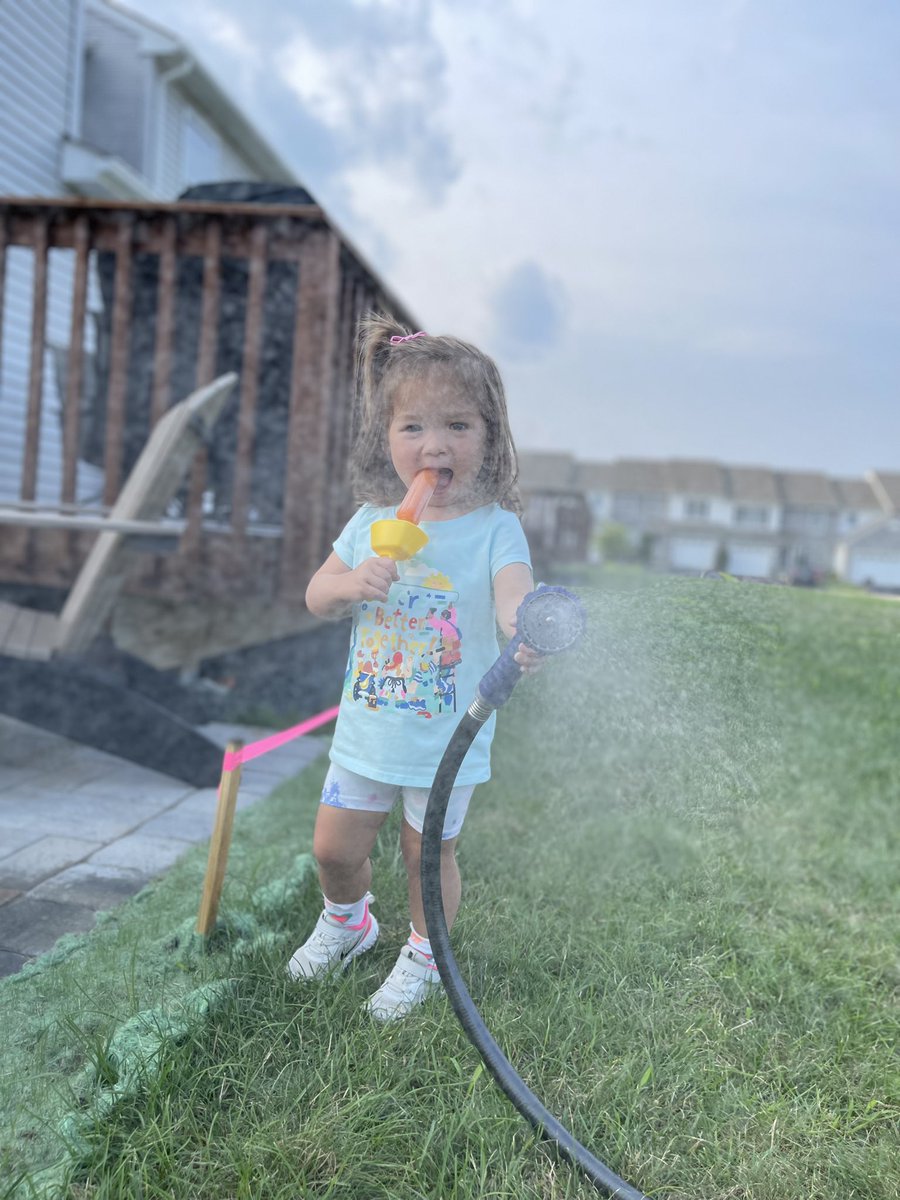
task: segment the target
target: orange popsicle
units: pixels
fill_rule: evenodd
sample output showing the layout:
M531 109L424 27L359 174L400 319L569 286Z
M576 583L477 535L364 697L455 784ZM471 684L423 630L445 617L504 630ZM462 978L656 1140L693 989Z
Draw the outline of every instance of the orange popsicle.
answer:
M408 521L414 524L418 525L426 508L432 497L438 483L438 470L431 468L427 468L419 471L416 475L397 511L397 519Z

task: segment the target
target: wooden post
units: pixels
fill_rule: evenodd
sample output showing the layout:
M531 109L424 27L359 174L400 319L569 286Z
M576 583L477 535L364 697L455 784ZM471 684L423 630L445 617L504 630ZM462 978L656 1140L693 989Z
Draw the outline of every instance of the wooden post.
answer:
M23 501L34 501L36 497L42 411L43 371L46 330L49 220L45 215L36 220L33 247L34 272L33 281L31 345L25 438L20 495Z
M122 215L116 236L116 256L114 280L109 375L108 380L104 458L104 505L114 506L120 490L127 412L128 370L130 347L132 299L132 263L134 224L134 213L126 210Z
M221 292L222 244L222 225L213 219L206 223L204 239L205 248L202 283L201 323L196 378L198 387L207 385L214 377L218 339ZM206 446L201 446L196 456L189 479L186 512L187 527L180 544L180 553L188 571L194 571L202 539L203 501L207 481L208 459Z
M170 381L172 362L177 282L177 232L176 217L168 216L164 224L159 256L157 310L153 373L153 393L151 407L151 428L155 426L169 408Z
M241 764L239 763L232 769L223 769L219 786L217 807L213 834L211 840L203 891L196 929L197 933L205 937L209 936L215 926L231 840L234 815L241 774ZM240 741L228 742L226 757L238 753L244 744Z
M340 293L340 239L329 227L319 227L308 232L301 246L293 344L283 506L283 532L281 561L280 596L287 601L301 601L309 577L319 564L318 554L324 526L325 462L329 406L332 400L334 360Z
M244 346L242 360L236 458L234 462L231 526L237 543L244 543L252 490L254 446L256 439L256 420L267 267L268 234L266 225L261 222L254 227L250 236L250 249Z
M63 425L63 469L60 499L65 504L74 504L77 492L77 461L79 457L79 433L84 354L84 337L90 244L90 228L87 216L83 214L75 218L74 237L76 257L70 332L66 390Z

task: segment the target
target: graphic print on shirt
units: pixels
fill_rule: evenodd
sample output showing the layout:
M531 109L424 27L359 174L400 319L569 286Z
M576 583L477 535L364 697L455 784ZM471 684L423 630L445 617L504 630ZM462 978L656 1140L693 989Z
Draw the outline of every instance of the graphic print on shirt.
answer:
M374 712L389 707L429 718L443 712L456 712L456 672L462 661L462 637L457 618L458 595L448 577L425 564L405 563L404 578L391 586L387 603L372 601L359 604L345 679L345 695Z

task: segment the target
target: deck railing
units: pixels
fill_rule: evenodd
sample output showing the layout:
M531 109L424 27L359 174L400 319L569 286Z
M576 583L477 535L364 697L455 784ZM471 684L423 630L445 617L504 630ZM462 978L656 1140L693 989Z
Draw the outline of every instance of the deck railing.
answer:
M0 395L5 406L19 404L24 412L17 502L24 507L47 506L46 487L37 489L42 433L47 434L50 349L57 364L60 450L50 503L71 512L109 510L153 425L171 404L228 369L238 371L241 383L209 446L198 457L176 515L187 523L178 551L183 592L184 560L202 568L205 550L214 543L227 561L232 586L269 591L285 600L296 601L349 507L343 467L349 450L355 325L367 308L380 307L409 318L318 207L186 202L163 204L0 198L0 338L5 305L24 303L11 293L8 260L23 247L31 258L29 345L0 345ZM49 294L61 279L68 293L61 306L69 321L63 345L51 346L47 335ZM4 382L16 354L26 379L18 394ZM270 548L261 558L245 553L249 541L266 537ZM90 473L98 482L95 496L86 500L80 480ZM63 251L64 267L50 278L48 261ZM155 578L164 591L170 570L156 567ZM272 538L278 541L277 563L271 551Z

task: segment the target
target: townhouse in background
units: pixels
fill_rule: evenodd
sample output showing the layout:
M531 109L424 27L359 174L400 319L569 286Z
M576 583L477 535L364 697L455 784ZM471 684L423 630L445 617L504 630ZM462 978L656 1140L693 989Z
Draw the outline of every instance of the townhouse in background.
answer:
M526 505L525 526L538 552L562 562L585 559L596 553L597 534L608 525L622 526L636 554L658 570L697 574L712 570L765 578L782 578L834 572L849 582L887 590L900 589L900 473L872 470L863 479L840 479L817 473L723 464L704 460L618 460L610 463L580 462L568 454L521 453L520 484Z

